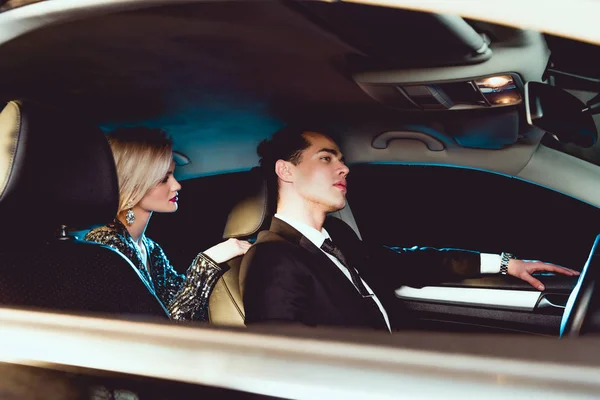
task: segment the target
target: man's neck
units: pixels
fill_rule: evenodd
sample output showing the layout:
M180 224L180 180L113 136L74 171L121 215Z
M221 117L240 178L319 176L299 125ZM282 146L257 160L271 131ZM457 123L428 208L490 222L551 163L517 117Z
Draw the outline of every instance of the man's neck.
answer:
M277 208L277 213L287 218L289 218L305 224L312 227L317 230L321 232L327 213L315 210L311 210L305 207L286 206L279 204Z

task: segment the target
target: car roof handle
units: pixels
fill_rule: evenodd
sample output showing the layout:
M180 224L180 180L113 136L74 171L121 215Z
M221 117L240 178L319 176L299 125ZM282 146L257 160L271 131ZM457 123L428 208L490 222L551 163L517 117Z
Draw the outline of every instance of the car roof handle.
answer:
M389 131L381 133L374 138L372 142L372 147L378 149L386 149L390 141L395 140L418 140L425 144L430 151L443 151L445 148L445 144L436 138L422 132L407 130L403 130L401 131Z

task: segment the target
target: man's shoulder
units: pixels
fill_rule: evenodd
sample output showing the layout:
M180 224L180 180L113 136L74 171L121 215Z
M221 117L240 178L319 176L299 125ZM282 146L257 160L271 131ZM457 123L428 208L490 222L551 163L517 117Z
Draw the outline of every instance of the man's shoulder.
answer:
M250 284L262 286L266 282L265 277L269 277L278 276L282 274L286 275L291 273L295 274L302 273L306 268L306 262L303 262L306 256L306 250L297 244L286 239L282 236L272 231L261 231L257 240L243 257L240 269L240 286L245 285L247 276L249 277L248 282L254 282Z
M267 230L259 232L256 242L253 245L251 249L256 253L285 253L292 250L301 247L296 243L294 243L281 235L272 231Z
M263 230L258 233L257 239L254 245L256 246L257 245L265 243L280 242L289 242L284 237L277 233L269 230Z
M249 250L244 257L243 265L248 266L253 265L259 265L270 268L276 268L282 265L297 264L300 260L305 259L307 250L302 247L298 244L273 231L261 231L256 241Z

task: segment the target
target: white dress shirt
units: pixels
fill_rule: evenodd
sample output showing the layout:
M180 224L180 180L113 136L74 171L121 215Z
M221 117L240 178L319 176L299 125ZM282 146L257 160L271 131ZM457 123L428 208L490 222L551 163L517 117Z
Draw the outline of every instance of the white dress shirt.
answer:
M273 216L288 224L298 231L323 252L339 269L352 283L351 275L348 270L337 258L321 249L321 247L325 239L332 239L324 227L319 231L308 225L277 213ZM500 269L501 256L494 254L480 253L481 260L481 265L480 269L481 273L498 273ZM388 315L380 301L366 282L361 278L361 280L368 291L374 294L373 298L384 318L389 331L391 332L391 328Z

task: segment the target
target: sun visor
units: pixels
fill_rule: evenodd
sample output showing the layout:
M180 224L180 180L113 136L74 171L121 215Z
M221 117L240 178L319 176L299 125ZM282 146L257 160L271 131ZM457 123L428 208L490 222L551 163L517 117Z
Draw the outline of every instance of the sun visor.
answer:
M302 13L321 28L327 30L359 51L362 55L354 54L348 60L351 68L355 70L381 64L398 67L426 67L480 63L489 59L492 53L488 46L489 38L484 34L478 32L458 15L444 15L360 4L336 2L332 3L301 1L292 3L297 10Z

